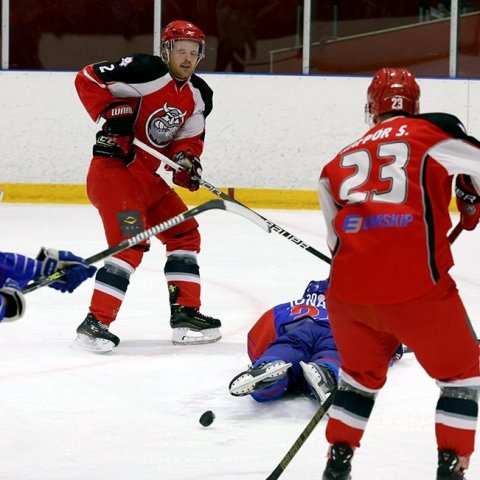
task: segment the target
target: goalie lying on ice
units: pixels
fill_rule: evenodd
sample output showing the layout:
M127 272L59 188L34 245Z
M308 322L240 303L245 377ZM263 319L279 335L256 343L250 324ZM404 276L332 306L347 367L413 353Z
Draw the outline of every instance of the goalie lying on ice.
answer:
M230 393L235 396L243 396L249 394L257 401L262 402L279 398L287 392L309 392L322 403L331 391L336 388L339 368L341 361L329 322L325 299L325 294L328 287L328 280L311 281L300 299L278 305L270 309L259 318L248 334L248 354L253 365L247 370L237 375L230 383ZM391 365L403 356L403 345L399 345L396 351L392 352Z

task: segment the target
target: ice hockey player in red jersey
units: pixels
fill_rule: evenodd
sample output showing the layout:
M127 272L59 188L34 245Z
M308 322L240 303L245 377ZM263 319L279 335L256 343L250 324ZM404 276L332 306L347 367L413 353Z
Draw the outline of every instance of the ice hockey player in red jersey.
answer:
M30 258L21 254L6 252L0 252L0 322L8 322L18 320L24 315L26 306L25 299L22 290L29 282L38 280L43 277L47 277L59 270L66 269L65 274L57 280L47 285L62 292L72 292L83 282L94 275L96 267L90 265L82 258L75 255L70 251L50 249L42 247L36 259Z
M192 191L198 190L202 171L200 156L203 150L206 118L212 109L213 92L203 79L194 74L195 68L205 55L205 36L198 27L188 21L176 20L166 26L161 36L161 57L144 54L135 54L116 61L106 61L89 65L77 74L75 84L80 99L93 121L104 120L103 127L97 134L87 178L87 191L90 201L98 210L103 222L107 241L111 245L180 213L186 210L186 206L177 194L156 172L160 165L158 160L144 151L131 147L134 136L173 160L183 168L173 172L173 183ZM197 222L193 219L157 235L166 246L166 261L164 269L170 297L172 340L174 344L194 344L215 342L220 339L220 320L200 314L200 278L197 254L200 250L200 235ZM77 330L77 340L86 348L95 351L109 351L119 344L119 338L109 331L109 325L115 320L127 290L131 276L140 264L144 253L149 247L148 241L108 258L97 274L89 313Z
M437 382L441 394L436 405L435 429L438 452L437 480L462 480L473 450L478 410L478 389L480 385L479 352L476 338L454 282L448 272L453 263L447 232L451 226L449 211L453 180L462 223L465 229L474 229L480 217L480 142L468 135L459 119L446 113L419 114L420 89L413 75L404 68L382 68L374 77L368 89L366 111L373 126L364 136L342 150L322 169L319 185L320 202L327 225L327 241L333 257L327 301L330 321L342 362L338 388L325 431L330 447L323 480L350 480L352 455L359 446L378 392L385 384L390 354L399 342L410 346L424 370ZM372 478L383 477L372 465Z

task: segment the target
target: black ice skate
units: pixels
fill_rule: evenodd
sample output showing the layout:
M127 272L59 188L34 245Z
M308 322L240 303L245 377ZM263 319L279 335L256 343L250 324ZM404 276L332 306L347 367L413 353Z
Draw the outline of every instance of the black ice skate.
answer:
M171 310L170 324L172 328L172 343L176 345L183 345L188 344L192 345L210 343L220 340L221 336L220 330L221 324L220 320L201 314L197 308L184 306L177 303L177 300L180 294L180 290L178 286L174 284L169 284L168 288L169 292L169 299Z
M220 330L221 324L220 320L204 315L197 309L193 307L188 307L181 305L171 305L171 313L170 324L173 330L172 335L172 340L173 344L181 345L186 344L197 344L212 343L220 340L221 336Z
M304 377L310 387L311 392L320 403L323 403L331 392L335 390L337 382L334 376L326 366L320 365L314 362L306 363L300 360L300 365L302 368Z
M120 339L109 331L107 326L97 320L93 314L89 313L83 322L77 327L77 337L74 345L79 348L99 353L109 352L120 343Z
M464 475L464 471L468 462L465 457L459 457L452 451L441 450L438 454L438 459L437 480L466 480L466 477Z
M323 474L322 480L351 480L352 478L350 474L351 470L351 459L353 455L353 450L349 445L335 444L330 447L326 469Z
M292 365L291 363L287 363L282 360L278 360L276 361L268 362L260 365L256 368L252 368L239 374L230 382L229 389L230 393L234 396L244 396L258 389L268 388L269 387L282 378L287 375L287 371Z

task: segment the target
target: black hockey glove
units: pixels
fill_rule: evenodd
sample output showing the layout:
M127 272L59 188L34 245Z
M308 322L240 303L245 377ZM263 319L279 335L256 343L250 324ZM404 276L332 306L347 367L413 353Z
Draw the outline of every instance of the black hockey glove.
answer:
M97 132L96 137L96 142L93 148L93 155L120 159L129 164L133 159L133 153L132 144L134 136L134 114L132 106L125 102L116 102L108 106L105 110L103 115L106 120L101 131Z
M174 171L172 179L175 184L188 189L193 192L199 189L202 170L200 159L185 152L179 152L173 156L173 160L182 168Z
M465 230L474 230L479 221L480 215L480 197L472 183L471 178L467 175L463 174L459 174L456 178L455 190L457 207L459 211L461 223Z

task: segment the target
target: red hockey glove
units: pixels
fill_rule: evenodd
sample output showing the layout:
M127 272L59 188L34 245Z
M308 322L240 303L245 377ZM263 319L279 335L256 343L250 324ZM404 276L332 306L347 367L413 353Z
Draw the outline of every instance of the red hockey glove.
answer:
M173 156L173 161L183 168L174 171L172 179L175 184L188 189L193 192L199 189L200 181L202 173L202 169L200 161L198 157L192 156L185 152L179 152Z
M456 196L456 202L460 215L461 224L465 230L474 230L479 221L480 215L480 196L473 185L470 176L463 174L459 174L456 178L455 192Z
M102 156L121 159L128 163L132 160L133 154L132 143L134 135L134 114L132 106L125 102L117 102L109 105L104 112L103 115L106 120L101 130L96 134L96 143L93 148L93 154L97 156Z

